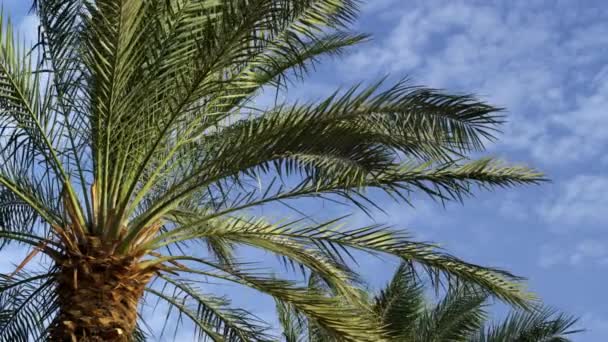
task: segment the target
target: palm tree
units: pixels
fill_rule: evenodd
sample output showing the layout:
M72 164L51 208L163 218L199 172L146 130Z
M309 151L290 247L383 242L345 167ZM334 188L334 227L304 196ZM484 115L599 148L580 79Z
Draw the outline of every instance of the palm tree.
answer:
M519 309L513 311L501 322L491 325L486 324L488 317L489 296L487 292L474 286L462 285L447 289L444 296L437 303L428 303L424 285L411 265L402 264L397 270L389 284L374 297L368 300L380 324L385 327L387 340L397 342L437 342L441 341L462 342L570 342L568 336L582 331L573 328L578 319L537 304L528 310ZM338 341L313 319L308 319L296 307L277 301L277 308L285 342L329 342ZM323 286L319 278L311 277L310 287L321 292L332 293L333 289Z
M357 14L357 0L36 0L33 7L40 20L39 41L31 50L20 44L4 14L0 34L0 235L4 242L31 246L31 252L13 273L2 276L0 339L9 342L43 337L55 341L125 341L142 336L138 326L138 307L144 296L156 297L195 325L199 334L215 340L267 340L263 327L246 311L231 307L226 300L201 292L190 280L205 276L248 287L294 306L332 334L348 341L381 341L381 331L358 296L356 276L343 258L352 249L395 255L423 267L444 280L474 283L507 302L526 307L530 295L520 287L519 279L507 272L466 263L428 244L413 242L405 232L381 226L344 227L339 219L317 224L298 220L277 222L253 210L276 203L297 206L300 198L314 198L350 203L367 210L375 203L367 188L407 201L412 191L421 191L439 200L460 199L470 193L473 186L500 187L539 182L544 177L527 167L511 166L491 159L469 160L470 153L481 151L502 120L499 109L468 96L383 81L334 93L317 102L280 104L255 109L253 100L268 88L282 89L290 82L305 76L320 57L341 54L345 49L367 40L367 36L349 32L348 27ZM312 292L301 282L277 278L237 261L235 248L245 245L263 249L321 277L349 301L350 310L335 307L339 300ZM29 264L36 253L44 262L34 270Z

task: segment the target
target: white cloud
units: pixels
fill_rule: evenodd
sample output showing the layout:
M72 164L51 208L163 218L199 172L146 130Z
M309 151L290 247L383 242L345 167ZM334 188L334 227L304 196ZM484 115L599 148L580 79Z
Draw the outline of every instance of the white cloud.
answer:
M577 96L576 103L576 109L558 116L553 120L564 129L569 129L573 136L580 139L578 146L578 152L590 157L594 156L602 151L601 145L608 143L608 131L604 128L608 127L608 66L606 66L593 78L588 80L593 88L592 93ZM607 152L603 152L604 157Z
M585 313L580 319L579 326L585 329L586 338L590 338L591 336L599 338L595 341L600 341L608 335L608 318L594 313Z
M389 8L393 8L396 4L397 0L376 0L372 1L368 1L364 2L361 8L362 12L366 14L369 14L385 10Z
M512 193L508 193L505 199L498 203L498 213L505 218L512 220L524 221L530 217L530 211L528 206L516 195ZM491 210L492 206L489 204L488 205Z
M592 240L586 240L579 243L576 247L575 252L570 255L569 260L570 264L577 265L589 260L593 260L602 265L608 265L608 245L605 243Z
M578 241L573 247L566 244L547 244L541 247L538 261L538 265L543 268L550 268L554 266L562 266L566 265L574 267L578 266L587 265L603 267L608 267L608 245L605 241L587 240Z
M540 254L537 262L539 266L543 268L547 268L564 263L564 260L567 259L566 253L561 249L554 245L545 245L540 247Z
M545 221L552 224L551 229L554 230L569 229L569 226L576 225L577 228L592 227L606 225L608 222L608 218L605 211L608 206L608 177L593 175L579 175L564 183L561 187L558 194L541 206L538 212Z
M341 66L355 77L368 77L382 75L387 72L394 74L411 74L415 83L482 94L491 102L509 109L508 123L501 141L500 148L526 151L538 161L555 164L606 157L599 146L608 143L608 134L605 129L608 118L603 109L608 107L608 79L605 72L601 72L604 54L597 51L608 51L608 30L601 20L602 9L585 8L569 2L558 3L545 9L540 1L512 3L508 8L499 3L464 1L414 2L409 6L385 6L385 12L400 13L398 20L394 20L393 28L387 35L379 35L377 44L363 47L352 54Z

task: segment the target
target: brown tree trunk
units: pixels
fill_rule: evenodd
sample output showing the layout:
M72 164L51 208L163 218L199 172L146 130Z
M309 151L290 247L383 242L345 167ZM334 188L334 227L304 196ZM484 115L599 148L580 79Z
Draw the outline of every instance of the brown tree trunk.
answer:
M124 342L130 341L136 325L138 304L143 294L146 285L154 273L150 270L143 272L138 267L135 259L108 255L101 250L97 252L88 252L84 255L73 255L65 258L59 266L61 271L57 275L59 306L59 312L50 331L50 341L71 342L89 341Z

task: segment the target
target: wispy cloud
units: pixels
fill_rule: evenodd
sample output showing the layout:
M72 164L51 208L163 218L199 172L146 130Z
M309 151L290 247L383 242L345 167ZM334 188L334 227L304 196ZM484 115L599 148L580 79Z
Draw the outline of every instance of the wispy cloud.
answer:
M597 175L579 175L565 182L560 187L559 192L539 208L538 212L543 219L550 224L551 229L555 231L562 231L572 229L574 225L579 229L584 227L591 228L608 224L608 218L605 211L608 206L608 177Z
M583 315L580 319L580 326L585 329L584 335L589 339L595 337L594 341L601 341L605 339L608 334L608 317L604 316L594 313L588 313Z
M584 265L595 267L608 267L608 241L600 241L587 239L579 242L573 245L563 244L547 244L541 247L538 261L538 265L543 268L548 268L556 266L570 266L574 267Z
M410 74L415 82L485 95L488 100L509 110L509 122L500 148L526 152L539 162L557 164L594 158L603 153L595 146L608 143L608 135L599 123L605 123L608 117L602 110L608 103L608 84L604 71L600 72L603 61L598 59L598 50L606 51L608 30L603 23L606 15L605 9L580 6L573 2L554 3L546 9L541 1L520 2L507 7L503 3L474 1L414 1L416 6L388 6L379 4L378 8L397 16L390 31L380 35L379 43L356 50L342 65L344 69L360 71L349 74L357 78L382 75L387 72L394 74Z

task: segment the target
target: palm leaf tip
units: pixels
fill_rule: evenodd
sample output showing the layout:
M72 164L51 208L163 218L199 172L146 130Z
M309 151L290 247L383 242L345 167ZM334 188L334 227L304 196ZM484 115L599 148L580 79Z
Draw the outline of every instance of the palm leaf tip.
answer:
M584 330L575 328L578 321L576 317L561 313L553 309L541 306L529 311L517 311L510 313L508 317L503 321L481 329L475 337L474 341L479 342L502 341L510 340L517 341L570 341L569 336L575 334L582 332Z

